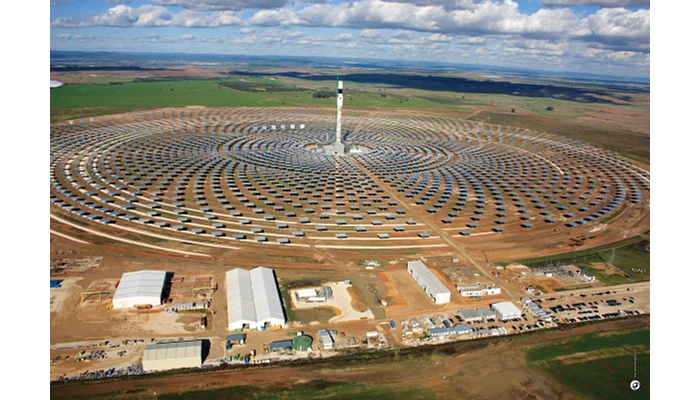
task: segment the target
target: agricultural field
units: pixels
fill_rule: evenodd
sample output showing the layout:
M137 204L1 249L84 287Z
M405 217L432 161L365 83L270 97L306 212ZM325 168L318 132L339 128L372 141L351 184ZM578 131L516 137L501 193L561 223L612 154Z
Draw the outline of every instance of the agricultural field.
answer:
M104 84L101 78L95 83L68 84L59 91L51 91L51 107L52 121L92 116L119 112L164 107L193 106L320 106L334 107L334 99L314 98L315 90L286 85L267 78L253 78L258 82L250 82L250 78L231 78L220 79L137 79L130 82L118 81ZM444 104L412 96L385 94L374 91L357 91L346 97L347 106L370 107L391 107L444 108Z
M527 352L527 362L535 368L540 368L562 383L566 384L585 398L606 399L618 399L622 398L635 399L649 398L650 392L650 328L627 331L590 333L582 336L559 340L531 348ZM629 383L635 378L641 382L640 388L637 392L630 390Z

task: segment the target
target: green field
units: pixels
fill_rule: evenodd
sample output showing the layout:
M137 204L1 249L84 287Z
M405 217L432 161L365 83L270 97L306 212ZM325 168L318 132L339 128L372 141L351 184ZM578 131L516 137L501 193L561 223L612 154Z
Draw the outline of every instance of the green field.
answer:
M333 107L335 102L333 98L314 98L313 94L318 90L333 90L335 81L308 81L290 78L279 79L258 77L234 77L215 79L151 78L129 80L123 79L91 78L80 84L68 84L60 89L51 91L52 120L83 117L100 114L90 110L98 107L102 113L119 112L149 108L191 106L297 106L312 105ZM565 119L571 119L581 116L584 112L577 112L575 108L581 106L575 102L555 99L543 99L494 94L467 94L439 91L382 88L375 85L346 82L346 106L390 108L467 109L471 106L492 106L501 107L505 110L526 110L535 114L547 115ZM546 111L547 106L554 106L554 111ZM74 110L70 115L66 110Z
M249 386L239 386L208 390L201 390L172 394L154 395L143 390L130 391L126 393L111 393L99 396L75 397L74 400L85 399L102 399L106 400L133 399L145 398L163 400L198 399L196 400L235 399L282 400L303 399L307 400L320 399L365 399L369 400L378 399L436 399L435 394L428 391L416 390L416 388L404 389L390 389L354 382L334 382L319 380L315 380L302 385L283 388L276 386L257 387Z
M284 389L276 388L263 388L246 386L220 389L211 391L196 391L179 394L166 395L156 397L163 400L192 399L238 399L238 398L275 400L292 399L351 399L358 398L370 400L375 399L436 399L434 393L417 391L413 388L402 390L379 388L354 382L345 382L339 383L323 381L313 381L300 387Z
M650 328L618 332L592 333L569 339L559 340L534 347L527 351L526 358L531 367L544 370L558 381L567 385L586 398L603 399L635 399L650 398ZM642 384L637 392L630 390L630 382L635 378Z
M59 89L51 91L51 121L152 108L167 107L198 106L303 106L309 105L334 107L335 98L313 98L315 90L302 88L263 78L246 78L244 82L236 78L221 79L165 79L141 80L114 84L102 83L68 84ZM345 106L379 107L445 108L446 104L410 95L387 94L376 91L359 90L345 96Z

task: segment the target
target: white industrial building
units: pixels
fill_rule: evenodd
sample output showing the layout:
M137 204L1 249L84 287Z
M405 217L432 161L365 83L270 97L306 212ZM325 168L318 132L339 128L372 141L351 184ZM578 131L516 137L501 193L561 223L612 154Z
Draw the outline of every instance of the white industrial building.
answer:
M202 364L202 340L192 341L152 344L145 347L142 365L145 372L166 370L184 368L200 367Z
M511 302L505 301L503 302L495 303L491 305L492 310L496 313L501 321L506 321L511 319L520 318L522 315L522 310L520 309L514 304Z
M407 264L407 270L409 273L423 290L431 297L436 304L444 304L449 303L451 294L449 289L428 269L422 261L418 260L419 261L409 261Z
M226 275L228 318L228 330L242 329L246 326L251 329L259 328L263 329L274 326L286 326L286 321L273 270L263 267L259 267L251 270L236 269L228 271Z
M490 295L496 295L501 293L501 288L497 287L487 286L483 288L479 285L466 285L468 286L461 285L457 285L456 287L461 296L468 297L478 297Z
M143 271L128 272L123 274L112 300L113 308L116 309L131 308L138 305L146 305L157 306L161 304L163 288L164 288L166 276L166 271L143 270Z
M584 280L588 282L594 282L596 278L595 277L594 275L583 269L580 269L579 275L580 273L580 275L583 279Z

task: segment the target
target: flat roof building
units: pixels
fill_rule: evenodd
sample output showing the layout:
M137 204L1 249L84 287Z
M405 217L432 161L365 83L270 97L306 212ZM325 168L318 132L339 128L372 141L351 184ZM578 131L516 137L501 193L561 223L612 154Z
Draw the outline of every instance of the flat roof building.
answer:
M250 329L257 328L265 329L266 325L273 326L286 326L286 321L273 270L263 267L259 267L249 271L238 268L227 272L226 277L227 288L228 330L242 329L247 325Z
M477 308L477 312L482 316L485 321L491 320L495 320L497 318L497 314L495 312L488 308Z
M334 342L328 330L323 330L319 331L319 336L320 340L323 350L328 350L333 349L334 345Z
M465 322L483 321L484 317L475 310L473 309L469 309L467 310L463 310L459 311L460 316L461 315Z
M118 309L131 308L138 305L146 305L157 306L161 304L163 290L166 277L166 271L143 270L143 271L128 272L123 274L112 300L113 308Z
M278 352L289 351L293 350L293 341L291 340L282 340L278 341L270 342L270 352Z
M506 321L511 319L520 318L522 315L522 310L517 307L511 302L505 301L503 302L495 303L491 305L492 310L497 314L501 321Z
M202 364L202 340L192 341L152 344L145 347L143 359L143 370L147 372L174 369L200 367Z
M407 264L407 270L418 284L431 298L436 304L444 304L449 303L451 294L449 289L428 269L422 261L418 260L419 261L409 261Z

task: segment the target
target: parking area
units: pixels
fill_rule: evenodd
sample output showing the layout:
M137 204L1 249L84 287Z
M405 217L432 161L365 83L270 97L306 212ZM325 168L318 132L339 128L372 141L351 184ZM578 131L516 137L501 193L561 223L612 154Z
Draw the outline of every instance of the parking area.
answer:
M532 300L544 310L552 315L558 323L573 323L598 320L623 316L645 314L650 312L650 290L649 283L642 283L615 287L614 289L606 288L594 288L540 296Z

